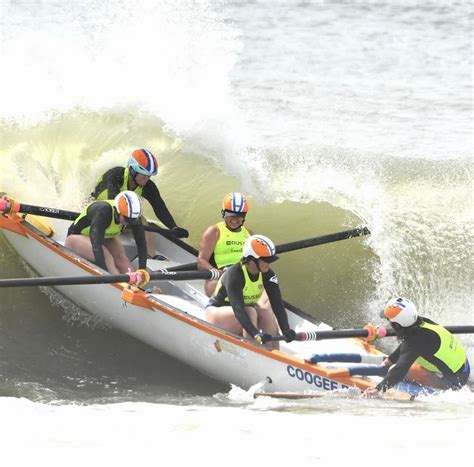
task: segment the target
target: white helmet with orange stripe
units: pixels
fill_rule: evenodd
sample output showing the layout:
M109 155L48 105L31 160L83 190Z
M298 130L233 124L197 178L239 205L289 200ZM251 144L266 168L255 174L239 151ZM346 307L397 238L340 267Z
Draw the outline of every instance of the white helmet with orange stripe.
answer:
M384 308L384 310L380 313L380 317L388 319L392 323L396 323L403 327L409 327L416 323L418 316L417 309L413 302L405 298L395 298L388 301Z
M243 249L243 259L261 259L266 262L270 263L278 259L278 256L275 255L276 249L274 243L267 237L263 235L253 235L248 238L245 243Z
M119 214L123 215L127 223L132 224L139 223L142 215L142 205L140 197L136 193L132 191L123 191L118 194L114 199L114 204Z

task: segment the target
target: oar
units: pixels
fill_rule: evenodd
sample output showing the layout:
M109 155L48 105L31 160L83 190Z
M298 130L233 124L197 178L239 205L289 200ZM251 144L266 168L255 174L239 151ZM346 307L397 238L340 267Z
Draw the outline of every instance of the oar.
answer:
M17 202L16 201L11 204L6 200L0 198L0 212L32 214L47 217L65 220L69 220L73 221L78 217L80 213L76 212L47 207L31 205ZM169 229L162 228L154 224L144 226L145 230L162 234L167 237L176 240L176 238Z
M169 229L161 227L153 223L149 223L148 225L144 225L145 231L148 231L158 233L172 241L173 243L177 244L184 249L190 253L196 256L198 255L198 250L174 235L172 231ZM182 270L187 270L191 268L185 268ZM173 271L174 269L169 268Z
M371 234L369 230L366 226L357 228L332 234L325 235L297 241L287 243L276 246L276 252L277 254L306 248L319 245L326 244L342 240ZM193 269L196 269L197 263L194 262L172 267L167 269L169 271L181 271Z
M365 226L332 234L325 235L283 244L276 246L276 253L282 253L306 248L319 245L331 243L342 240L370 234L369 229ZM16 201L11 204L6 200L0 198L0 212L16 213L19 212L66 220L75 220L79 215L79 213L55 208L37 206L16 202ZM145 230L159 233L175 241L177 240L170 230L160 227L155 224L145 225ZM193 270L197 268L197 263L193 262L169 268L168 271L180 271ZM197 254L196 250L192 249L193 253Z
M0 279L0 288L13 287L38 286L82 285L120 283L131 283L135 273L112 275L107 274L91 276L40 277L26 278ZM179 281L203 279L215 279L217 274L213 271L208 270L204 271L197 271L175 272L161 271L150 273L150 280L166 280Z
M276 254L298 250L314 246L331 243L342 240L371 234L369 230L366 226L357 228L332 234L321 236L293 242L291 242L276 246Z
M363 337L369 337L371 330L367 329L341 329L337 330L312 331L302 332L297 332L295 341L313 341L331 339ZM474 326L468 325L463 326L445 326L445 328L453 334L465 334L474 333ZM396 335L394 331L381 326L382 327L376 328L377 338L385 337L392 337ZM279 341L284 340L286 336L282 336L273 336L271 340Z
M37 206L16 202L16 201L11 204L6 200L0 198L0 212L15 213L22 212L20 213L30 214L66 220L75 220L79 215L79 213L70 211L47 207Z

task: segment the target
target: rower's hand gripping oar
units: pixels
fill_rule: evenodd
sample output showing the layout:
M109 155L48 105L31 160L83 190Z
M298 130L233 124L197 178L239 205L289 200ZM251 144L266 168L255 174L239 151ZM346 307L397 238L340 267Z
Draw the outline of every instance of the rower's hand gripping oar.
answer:
M360 337L372 341L378 338L387 337L392 337L396 335L394 331L381 326L377 328L369 324L366 328L360 329L347 329L331 330L315 331L297 332L295 340L298 341L313 341L329 339L354 338ZM474 326L467 325L465 326L444 326L447 330L453 334L467 334L474 333ZM275 341L280 341L285 339L285 336L278 335L271 338Z

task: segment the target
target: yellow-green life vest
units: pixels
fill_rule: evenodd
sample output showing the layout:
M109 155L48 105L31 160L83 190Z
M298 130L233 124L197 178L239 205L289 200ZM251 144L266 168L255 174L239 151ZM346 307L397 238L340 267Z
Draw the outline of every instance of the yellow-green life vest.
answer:
M247 306L255 305L258 302L262 295L264 290L262 273L259 271L258 277L256 281L252 281L249 276L246 266L242 264L242 269L244 277L245 282L244 287L242 293L243 293L244 303ZM222 285L221 282L221 278L220 278L217 285L215 290L214 295L218 295L217 294ZM229 303L228 295L224 300L225 302Z
M120 192L126 191L129 190L128 187L129 169L128 167L124 169L123 183L121 187L120 188ZM108 196L107 189L104 189L103 191L98 194L97 200L107 200ZM134 191L137 195L142 196L143 188L142 186L138 185L137 185L134 190L130 191ZM97 185L99 185L102 181L102 177L104 176L101 176L97 181Z
M433 355L440 360L454 373L461 369L466 360L466 356L465 351L461 344L455 336L441 326L423 322L420 327L432 330L438 334L441 340L439 350ZM439 372L440 370L434 365L426 360L422 357L419 357L415 362L427 370L433 372Z
M112 238L121 234L122 228L120 224L116 222L115 210L114 205L114 200L102 200L110 204L112 211L112 219L111 223L107 228L105 232L104 238ZM77 224L81 219L87 215L87 210L89 206L87 206L80 214L73 224ZM81 230L80 234L90 236L90 225Z
M214 260L218 268L220 268L238 263L242 257L242 253L245 242L250 236L250 234L246 228L242 226L239 232L233 232L226 227L225 222L221 222L217 224L219 231L219 238L214 249Z

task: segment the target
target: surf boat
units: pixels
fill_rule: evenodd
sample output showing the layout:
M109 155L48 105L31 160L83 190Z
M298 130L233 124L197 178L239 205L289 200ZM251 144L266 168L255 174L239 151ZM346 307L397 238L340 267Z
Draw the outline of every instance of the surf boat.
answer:
M381 376L368 374L366 368L381 365L384 355L366 339L355 337L287 342L281 341L278 350L270 350L257 342L229 332L205 321L205 309L208 299L204 293L204 281L195 279L179 280L167 276L161 280L155 280L147 284L147 290L131 287L125 282L90 285L56 285L54 289L82 309L135 338L219 381L235 385L247 390L254 387L267 393L303 394L354 389L363 390L381 381ZM34 271L42 278L54 276L83 277L106 277L109 273L64 247L67 229L70 221L14 213L0 215L0 230L8 242ZM159 254L146 265L153 271L166 271L196 261L197 251L188 244L174 237L162 229L161 233L156 233L156 247ZM294 306L285 302L290 325L298 334L319 339L321 335L337 331ZM120 237L132 263L137 268L137 251L132 237L124 232ZM316 355L336 355L347 355L339 359L319 357L316 363L311 363L309 357ZM417 387L405 386L402 391L406 393L419 392Z

